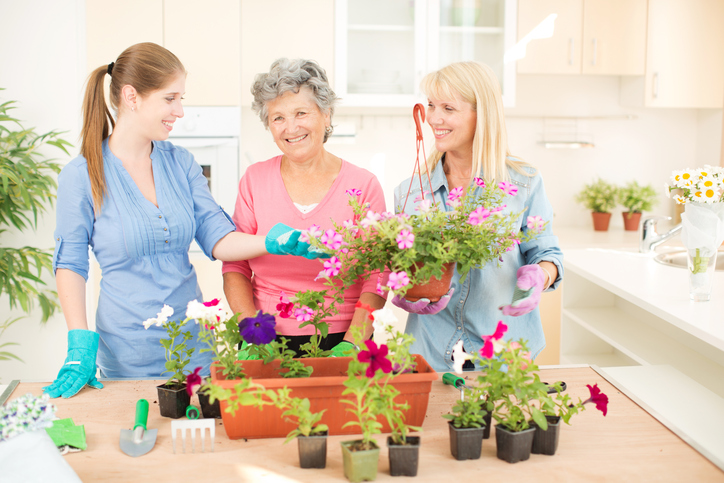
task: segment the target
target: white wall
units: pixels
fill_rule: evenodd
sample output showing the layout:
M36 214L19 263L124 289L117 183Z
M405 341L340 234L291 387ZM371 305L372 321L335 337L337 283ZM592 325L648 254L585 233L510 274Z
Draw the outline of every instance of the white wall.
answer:
M84 0L0 0L0 87L7 89L0 92L0 101L19 100L17 108L13 113L27 127L35 127L42 133L50 130L69 131L63 137L77 146L79 127L82 84L85 76ZM67 346L67 329L62 314L55 316L44 325L39 324L40 314L38 310L25 319L18 322L5 332L0 342L15 342L21 345L7 348L26 362L0 361L0 382L7 383L13 379L50 381L54 378L65 358ZM54 214L53 210L41 219L36 233L26 233L21 236L6 233L0 236L2 246L22 246L26 244L49 248L53 247ZM21 315L18 311L8 313L7 297L0 300L0 316L1 320ZM54 149L47 152L65 163L71 158ZM51 276L48 281L50 289L56 288ZM78 148L72 148L71 152L76 153Z

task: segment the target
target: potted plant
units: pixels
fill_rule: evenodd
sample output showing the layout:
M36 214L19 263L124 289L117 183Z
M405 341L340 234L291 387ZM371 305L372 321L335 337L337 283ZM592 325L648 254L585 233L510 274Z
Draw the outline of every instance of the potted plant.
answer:
M607 231L610 222L611 212L616 205L616 196L617 190L616 186L598 178L594 183L588 184L576 195L576 201L582 204L592 212L594 226L594 230L599 231Z
M166 328L168 337L159 341L164 349L166 361L164 374L171 374L170 378L163 385L157 386L159 399L160 412L162 416L176 419L185 415L192 393L192 389L186 385L187 375L191 374L186 368L195 350L194 346L189 348L188 343L193 337L190 331L182 331L185 324L194 319L208 326L228 319L228 315L217 299L210 302L201 303L195 300L190 301L187 306L186 318L181 321L168 320L174 312L172 307L165 305L155 318L150 318L143 322L145 330L154 325ZM201 368L197 368L194 372L194 382L201 377L197 374Z
M450 449L452 456L458 460L479 459L481 455L485 426L484 416L488 413L484 409L484 399L480 398L477 391L471 391L467 398L459 401L454 405L450 414L443 414L442 418L449 419Z
M650 211L656 201L657 193L653 186L649 185L643 186L640 185L634 180L617 189L617 201L627 210L622 213L624 221L624 228L628 231L637 231L642 211Z
M562 394L562 387L560 383L556 383L553 387L556 392L555 396L544 400L541 407L547 422L547 428L543 429L534 422L531 424L536 428L531 452L535 454L554 455L557 449L559 438L561 420L569 425L572 416L584 410L586 404L593 403L606 417L608 402L608 397L602 393L596 384L587 386L591 396L583 402L579 397L578 402L574 403L568 394Z
M54 200L57 186L54 175L60 172L61 165L46 156L45 146L54 146L69 155L66 147L72 145L59 137L60 133L53 131L43 134L37 134L34 129L23 127L19 120L9 114L16 103L9 101L0 104L0 159L3 181L0 185L0 233L9 229L21 231L37 228L38 215L44 213ZM29 314L37 304L41 309L41 322L45 322L59 308L56 292L44 288L43 273L52 273L52 252L31 246L19 248L0 247L0 294L7 294L7 301L10 309L20 308L25 314ZM20 360L14 353L2 349L17 344L10 342L0 344L0 361L12 359ZM0 322L0 335L14 323L23 318L17 317Z
M505 197L516 195L517 189L513 184L505 182L487 186L482 179L476 178L477 190L454 188L448 197L447 205L455 208L447 213L439 201L421 200L416 215L377 213L358 203L361 190L348 190L355 217L324 232L313 225L301 235L313 245L332 256L324 264L325 268L319 275L347 286L375 271L390 271L385 288L412 301L422 297L435 301L447 292L455 266L463 279L472 268L479 268L500 257L515 244L532 239L546 224L541 220L533 229L519 231L517 221L522 213L504 213ZM436 291L430 292L430 287L415 289L432 281Z

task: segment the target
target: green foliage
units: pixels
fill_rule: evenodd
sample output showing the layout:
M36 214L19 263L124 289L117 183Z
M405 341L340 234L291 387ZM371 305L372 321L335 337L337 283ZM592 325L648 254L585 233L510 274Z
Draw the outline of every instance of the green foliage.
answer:
M237 349L242 340L240 333L238 324L232 321L237 321L240 314L234 314L228 323L219 323L212 328L206 324L200 324L200 328L198 336L198 340L206 344L208 347L200 349L201 353L212 351L214 354L214 365L217 361L223 367L222 372L225 379L237 379L245 376L240 365L236 364L237 358Z
M428 210L411 216L405 215L376 214L381 218L377 221L369 222L369 208L360 204L357 196L351 196L349 203L355 214L353 227L334 223L334 230L342 235L344 242L340 249L329 248L318 238L310 236L310 243L321 250L336 257L341 263L341 272L329 278L348 287L361 279L366 279L372 271L390 270L397 273L405 271L411 282L402 288L393 290L396 295L403 296L410 286L428 281L432 277L441 277L445 264L456 263L462 282L472 268L481 268L491 261L496 261L515 243L532 239L538 233L527 229L519 231L521 213L506 213L493 211L503 204L504 192L496 186L487 186L474 196L470 190L464 192L459 205L451 211L446 212L439 201ZM414 235L414 242L411 248L400 248L396 239L404 229ZM469 223L470 214L479 208L493 212L481 223L476 225Z
M454 405L450 414L442 414L443 418L451 420L453 424L456 428L479 428L484 426L484 417L487 413L483 408L484 404L484 400L471 394L467 399L459 401Z
M617 189L617 199L618 203L625 207L628 212L637 212L650 211L657 200L657 195L656 191L652 185L641 186L634 180Z
M328 334L329 324L323 320L337 314L336 304L343 304L343 293L338 289L332 294L332 303L326 306L324 297L328 294L329 290L317 291L310 290L297 292L294 298L295 308L307 307L312 310L313 314L311 320L300 323L299 328L303 328L309 325L313 325L315 329L315 333L310 337L310 341L300 346L303 353L301 357L326 357L330 352L320 350L319 346L322 338L327 337Z
M288 339L281 337L281 342L273 341L269 344L271 350L268 355L264 360L264 363L267 364L275 359L280 359L280 375L285 378L297 378L310 377L313 371L313 367L307 366L298 359L295 359L296 353L287 347Z
M8 114L14 108L14 100L0 104L0 234L6 231L5 226L22 231L37 228L38 215L46 212L55 199L56 187L55 175L60 172L61 165L41 152L45 146L52 146L69 155L67 149L71 144L59 137L62 133L52 131L38 135L33 128L24 128L19 120ZM0 247L0 294L7 294L10 310L18 306L27 314L33 310L36 301L42 311L41 321L45 322L59 308L56 291L44 289L45 283L41 278L44 271L52 273L52 251L29 246L20 248ZM3 323L1 333L18 319ZM17 357L7 352L1 352L0 358ZM17 345L13 343L5 343L0 346Z
M570 419L576 414L585 410L585 406L582 400L579 397L578 402L574 403L571 397L567 394L563 394L562 391L561 383L557 383L553 386L556 390L556 393L554 397L545 399L541 405L541 411L548 416L559 416L566 424L570 424Z
M616 205L617 190L616 186L599 178L593 183L585 185L583 189L576 196L576 201L582 204L588 209L594 212L606 213L611 212Z
M169 338L159 340L164 349L166 358L165 369L162 374L170 373L172 375L165 384L181 384L185 383L187 375L191 372L185 369L188 364L196 348L187 345L193 336L190 331L182 332L182 329L189 319L182 321L169 321L164 324Z

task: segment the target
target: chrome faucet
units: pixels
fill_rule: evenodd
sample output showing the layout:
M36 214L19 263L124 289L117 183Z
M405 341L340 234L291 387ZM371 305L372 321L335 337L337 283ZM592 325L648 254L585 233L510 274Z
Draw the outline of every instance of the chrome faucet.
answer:
M680 223L665 233L661 234L657 233L657 222L660 220L671 220L671 217L667 216L651 216L641 220L640 237L640 252L645 253L650 253L654 251L656 247L682 230L682 224Z

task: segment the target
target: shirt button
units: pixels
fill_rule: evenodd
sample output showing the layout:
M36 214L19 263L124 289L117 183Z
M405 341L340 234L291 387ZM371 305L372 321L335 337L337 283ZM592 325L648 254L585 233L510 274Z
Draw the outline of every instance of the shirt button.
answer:
M164 242L168 244L168 240L167 240Z
M164 231L167 231L167 228L164 228Z
M459 330L463 329L461 327L457 327L458 331Z
M447 351L446 354L450 354L450 351Z
M158 218L161 219L162 217L162 215L159 215Z

